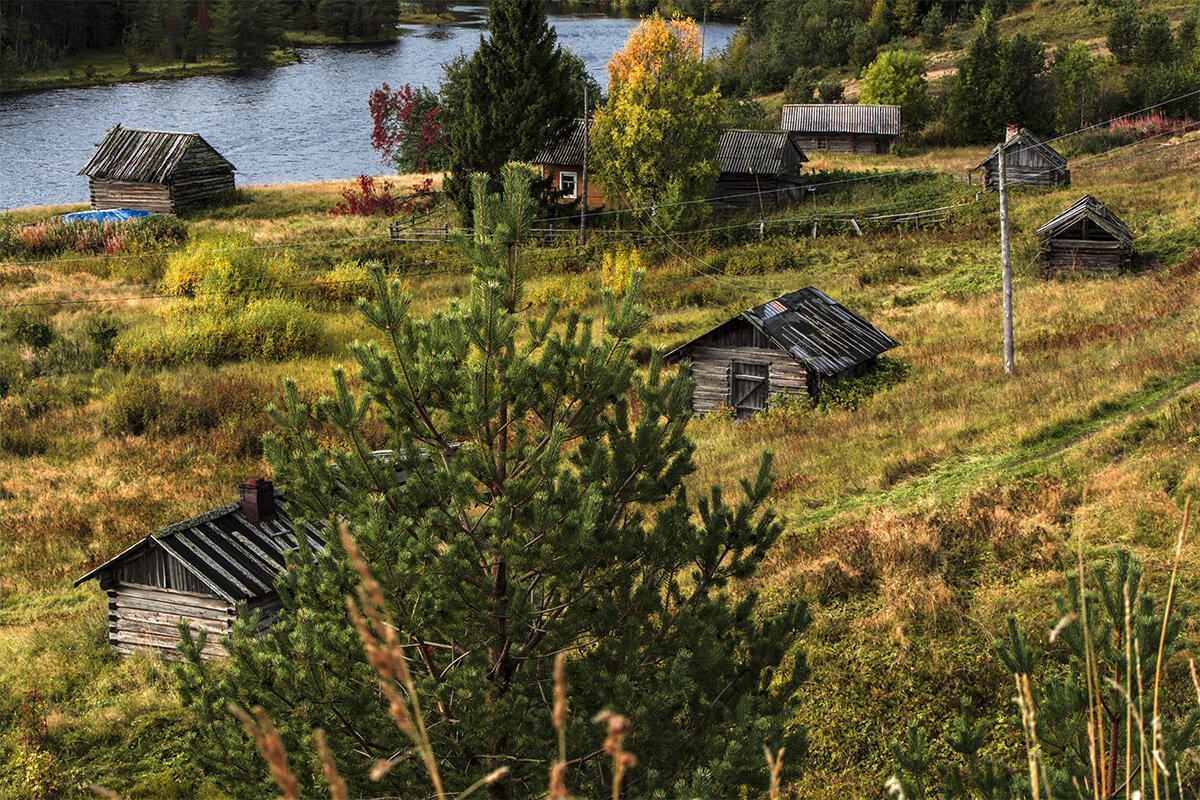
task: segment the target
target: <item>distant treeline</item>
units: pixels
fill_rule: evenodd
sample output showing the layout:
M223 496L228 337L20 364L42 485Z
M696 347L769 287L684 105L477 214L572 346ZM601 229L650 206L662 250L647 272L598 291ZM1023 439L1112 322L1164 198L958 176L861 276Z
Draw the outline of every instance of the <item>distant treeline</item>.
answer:
M3 0L0 4L0 69L26 71L48 67L63 57L123 46L133 67L139 61L190 63L202 59L218 58L242 62L258 60L284 41L284 31L312 31L343 39L378 37L395 26L400 6L395 0L115 0Z

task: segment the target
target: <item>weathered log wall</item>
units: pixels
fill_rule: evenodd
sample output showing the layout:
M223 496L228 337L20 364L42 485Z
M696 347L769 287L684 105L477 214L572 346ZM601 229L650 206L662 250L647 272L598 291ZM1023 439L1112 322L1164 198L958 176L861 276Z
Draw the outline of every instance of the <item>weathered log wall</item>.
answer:
M1116 241L1053 239L1042 243L1041 250L1043 275L1082 273L1109 275L1117 275L1127 264L1131 254Z
M123 656L137 652L148 652L167 659L178 659L179 619L185 619L194 630L204 629L208 632L203 654L207 659L226 655L220 639L228 633L236 610L227 601L214 596L121 582L107 589L108 598L110 645Z
M686 356L692 360L692 374L696 384L693 396L693 411L698 414L714 413L728 407L732 400L730 395L733 361L765 364L769 365L767 397L779 394L796 397L806 395L810 389L807 371L784 351L762 347L695 346L688 349Z
M880 134L826 133L793 132L792 138L803 152L810 156L814 153L821 152L860 154L885 154L889 152L896 137Z

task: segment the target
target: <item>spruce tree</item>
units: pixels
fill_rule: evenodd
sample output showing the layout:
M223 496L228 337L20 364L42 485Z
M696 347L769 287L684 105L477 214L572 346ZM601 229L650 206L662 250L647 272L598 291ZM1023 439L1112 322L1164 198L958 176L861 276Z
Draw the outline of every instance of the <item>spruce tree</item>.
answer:
M498 0L489 6L487 37L481 35L479 47L465 63L447 71L447 84L443 99L450 125L450 172L444 188L469 223L472 198L471 176L478 171L489 175L491 191L499 189L499 169L508 161L530 161L540 149L567 131L570 121L582 114L581 79L572 72L582 67L582 61L566 59L539 0Z
M605 707L627 715L634 725L625 745L639 760L625 783L635 795L740 796L766 786L761 747L787 745L787 764L794 767L803 749L803 733L786 727L807 665L792 644L810 618L800 600L764 613L746 584L782 527L763 506L772 485L769 456L741 482L743 497L731 505L715 487L694 502L682 485L695 468L687 427L692 383L686 375L665 370L657 353L643 372L630 358L631 342L648 320L638 303L639 278L619 304L606 292L603 320L531 312L523 297L523 252L533 219L529 170L511 164L503 170L504 196L486 194L486 178L475 178L475 236L459 244L476 266L469 297L422 321L410 315L411 298L376 272L376 302L359 305L377 340L352 346L361 393L340 369L334 372L334 394L309 406L289 383L285 408L272 410L279 431L265 440L266 455L293 511L325 526L329 547L319 556L302 547L277 585L286 611L265 637L256 638L254 620L238 625L226 643L230 657L224 665L200 661L197 640L185 635L179 673L184 701L199 719L197 748L233 797L267 797L267 768L226 708L262 705L279 728L307 797L321 793L321 769L312 754L312 731L322 727L354 796L421 796L429 791L418 759L392 721L350 621L345 600L358 583L335 529L344 520L379 581L410 661L446 789L452 795L501 765L513 770L493 792L518 798L543 795L557 746L551 719L554 656L565 652L572 713L567 720L568 787L580 796L599 795L611 779L591 717ZM363 777L376 760L402 757L378 785Z

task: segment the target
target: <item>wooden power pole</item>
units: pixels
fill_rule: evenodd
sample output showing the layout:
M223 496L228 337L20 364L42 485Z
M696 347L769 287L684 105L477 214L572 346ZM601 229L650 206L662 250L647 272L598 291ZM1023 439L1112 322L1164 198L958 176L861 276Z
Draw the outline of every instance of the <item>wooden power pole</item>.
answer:
M586 244L586 211L588 196L588 159L590 147L590 141L588 95L588 88L585 84L584 89L583 122L584 136L584 147L582 173L582 191L581 196L579 242L581 247Z
M1004 368L1006 374L1011 375L1014 371L1014 351L1012 301L1012 269L1008 207L1005 142L998 147L1001 245L1004 329Z

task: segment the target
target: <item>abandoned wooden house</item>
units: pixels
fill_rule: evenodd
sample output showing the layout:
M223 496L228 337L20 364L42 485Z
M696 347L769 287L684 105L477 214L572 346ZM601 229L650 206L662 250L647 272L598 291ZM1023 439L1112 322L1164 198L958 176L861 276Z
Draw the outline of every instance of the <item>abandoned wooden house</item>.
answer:
M786 131L741 130L733 129L724 132L719 140L718 153L719 178L708 199L716 204L743 207L777 206L796 198L800 189L801 164L808 159Z
M285 569L285 554L299 547L287 506L269 481L259 479L241 484L240 500L154 532L125 551L78 579L75 586L95 578L108 595L110 645L123 656L142 650L169 658L178 658L179 621L208 632L203 655L209 659L225 654L221 641L239 614L260 613L260 631L273 623L282 604L274 589L275 579ZM309 525L302 532L314 553L324 549L325 543L317 528Z
M118 125L110 130L80 174L89 177L91 205L92 210L116 208L144 210L154 213L177 214L211 202L222 193L234 188L234 167L198 134L127 129Z
M1006 179L1008 186L1043 186L1070 185L1070 173L1067 159L1024 128L1011 125L1006 128L1006 140L1004 146ZM999 185L999 144L989 155L968 173L968 179L974 171L982 171L983 186L988 189L997 189Z
M567 133L557 144L543 148L533 159L533 163L541 169L542 179L549 181L549 189L560 202L575 203L585 190L585 155L590 155L590 143L588 139L588 131L582 119L576 119ZM588 180L586 187L586 200L588 209L604 206L605 196L596 180Z
M1129 227L1100 201L1090 194L1086 194L1057 216L1037 230L1043 274L1065 274L1079 272L1114 275L1127 268L1133 253L1133 235Z
M783 106L780 129L789 133L799 149L806 153L822 151L841 153L886 154L899 137L901 129L901 112L899 106L860 104L788 104Z
M701 414L733 409L739 416L764 409L774 395L819 398L823 382L859 375L883 353L900 343L813 287L805 287L745 311L664 356L667 363L689 360L696 385L692 402L693 412Z

